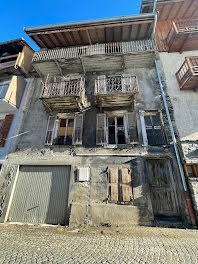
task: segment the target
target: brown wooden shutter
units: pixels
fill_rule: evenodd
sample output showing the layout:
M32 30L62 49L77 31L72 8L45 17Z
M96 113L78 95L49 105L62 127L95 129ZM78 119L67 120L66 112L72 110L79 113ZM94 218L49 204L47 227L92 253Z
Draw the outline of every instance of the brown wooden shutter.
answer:
M110 166L108 168L108 184L109 200L111 202L117 202L118 200L118 167Z
M97 120L96 137L96 144L98 145L102 145L106 143L107 141L106 136L107 138L106 133L106 114L97 114Z
M52 145L53 143L55 128L55 121L56 117L54 116L49 116L48 121L47 129L46 133L45 142L46 145Z
M76 114L75 116L74 125L73 140L73 144L76 145L80 145L82 144L82 140L83 126L83 114Z
M127 167L122 167L121 169L122 177L122 181L121 186L122 190L123 202L130 202L132 199L132 182L131 173L131 169Z
M128 143L130 144L137 143L138 141L137 133L136 122L136 116L135 112L130 112L126 113L126 120L128 135Z
M2 125L0 129L0 147L4 147L5 144L7 139L10 128L14 117L14 115L6 115L5 119L3 121Z

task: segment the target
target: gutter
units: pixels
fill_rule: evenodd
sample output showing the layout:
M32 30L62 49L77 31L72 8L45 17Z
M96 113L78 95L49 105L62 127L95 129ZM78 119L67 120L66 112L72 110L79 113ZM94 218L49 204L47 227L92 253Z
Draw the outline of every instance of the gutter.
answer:
M127 16L122 16L110 18L105 18L93 20L81 21L77 22L65 23L55 24L42 26L30 27L24 27L24 31L28 34L28 33L32 33L33 31L52 30L55 28L59 28L75 26L86 26L92 24L112 23L124 22L130 20L142 20L152 18L154 19L155 15L154 13L150 13L148 14L143 14Z
M171 135L173 142L175 152L181 178L184 191L185 197L189 212L191 220L192 225L195 226L196 226L196 222L194 214L192 207L192 205L189 194L186 182L182 165L178 149L175 135L168 107L161 79L158 65L157 60L155 60L155 64L157 72L159 82L162 96L168 120L171 133Z

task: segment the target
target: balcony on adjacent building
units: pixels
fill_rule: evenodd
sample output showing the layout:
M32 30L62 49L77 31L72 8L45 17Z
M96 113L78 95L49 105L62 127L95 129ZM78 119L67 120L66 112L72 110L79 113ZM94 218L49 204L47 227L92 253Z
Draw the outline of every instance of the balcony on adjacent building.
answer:
M187 57L179 70L176 74L176 76L180 89L185 90L197 90L198 88L198 57Z
M194 20L173 22L167 37L167 44L169 48L169 52L181 52L191 50L197 50L198 42L198 20L196 19Z
M103 108L101 107L131 106L132 110L134 107L138 93L138 85L137 76L124 75L122 76L114 76L106 78L106 76L98 76L97 80L95 82L95 103L98 107Z
M84 79L82 78L78 78L76 79L66 80L62 79L61 81L51 82L47 82L43 83L43 87L42 92L40 98L45 108L48 113L52 113L54 111L62 112L66 109L71 110L77 109L79 110L83 108L85 100L85 96Z

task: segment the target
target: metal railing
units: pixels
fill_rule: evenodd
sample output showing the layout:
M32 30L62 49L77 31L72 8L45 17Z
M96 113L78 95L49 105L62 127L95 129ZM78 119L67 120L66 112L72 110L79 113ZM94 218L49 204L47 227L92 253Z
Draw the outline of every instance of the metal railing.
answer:
M114 94L120 94L129 93L133 94L138 93L139 89L138 88L138 83L137 76L129 76L125 77L121 76L116 76L108 78L105 77L107 76L102 76L95 80L95 95Z
M149 39L149 40L132 41L126 42L107 43L103 44L98 44L79 47L58 48L56 49L40 50L39 52L35 53L33 57L32 62L60 59L78 58L79 57L96 55L115 54L121 54L137 52L142 51L151 51L155 50L155 45L154 41Z
M66 81L57 82L49 83L45 83L44 82L43 87L40 98L64 97L69 96L74 96L81 97L83 92L84 92L84 82L82 78L81 79L77 79Z
M184 62L176 74L176 77L180 87L182 87L185 82L189 79L189 77L196 75L198 75L198 57L186 57Z

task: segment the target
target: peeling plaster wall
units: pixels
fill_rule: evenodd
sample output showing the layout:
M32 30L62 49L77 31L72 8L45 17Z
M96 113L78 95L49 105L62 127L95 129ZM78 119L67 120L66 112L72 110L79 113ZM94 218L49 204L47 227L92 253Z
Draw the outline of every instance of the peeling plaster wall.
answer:
M45 110L40 99L39 99L42 87L41 81L38 77L34 81L34 89L28 106L25 111L24 118L19 131L20 136L17 139L15 151L9 154L8 160L6 166L17 165L70 165L71 169L68 211L70 212L70 217L69 221L71 226L86 224L96 225L106 221L116 225L120 225L125 224L130 225L134 224L151 225L154 219L151 203L145 163L147 157L160 158L170 158L179 201L181 214L185 222L189 224L189 219L184 200L181 183L178 177L178 172L177 165L174 158L174 153L171 146L163 147L143 147L142 144L140 120L138 114L139 110L162 110L163 116L168 142L170 142L170 133L161 98L159 85L157 81L157 74L154 68L147 69L143 68L137 69L126 69L123 73L130 73L138 76L139 86L139 93L135 110L137 114L137 122L139 133L140 144L137 146L127 146L127 148L107 149L95 146L96 124L96 115L100 111L94 104L94 82L97 76L102 74L111 75L122 74L123 72L113 71L96 73L87 73L85 77L86 81L85 85L87 99L91 104L91 108L84 113L83 139L83 146L75 147L56 146L46 147L44 144L48 115ZM106 204L107 192L107 180L106 169L108 165L121 165L127 164L132 166L133 188L134 200L132 205ZM90 181L87 183L81 183L76 181L76 169L81 166L90 168ZM6 210L4 210L0 222L4 221ZM7 194L7 199L4 205L5 209L10 198ZM4 175L6 178L6 168Z

